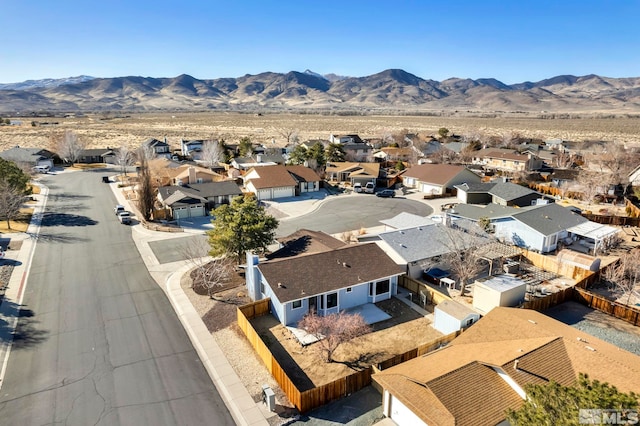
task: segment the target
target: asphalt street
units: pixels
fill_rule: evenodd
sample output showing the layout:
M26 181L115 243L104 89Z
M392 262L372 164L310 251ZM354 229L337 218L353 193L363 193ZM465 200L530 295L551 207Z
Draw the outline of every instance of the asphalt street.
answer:
M277 236L286 236L300 229L308 229L333 234L365 228L380 226L379 220L389 219L403 212L424 216L434 213L432 208L421 202L400 197L392 198L381 198L368 194L359 194L354 196L340 196L326 200L317 209L306 215L281 221L277 231Z
M10 425L68 424L73 425L198 425L202 424L233 425L233 420L215 388L164 293L151 278L131 238L131 228L119 223L113 212L115 198L108 186L101 183L102 172L75 172L44 176L42 182L51 190L32 264L13 346L0 396L0 423Z

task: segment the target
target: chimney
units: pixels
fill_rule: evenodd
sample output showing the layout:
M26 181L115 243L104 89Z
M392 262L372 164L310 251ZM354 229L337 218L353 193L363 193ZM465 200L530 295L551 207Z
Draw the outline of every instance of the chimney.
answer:
M191 166L188 170L188 175L189 173L188 180L189 184L193 184L197 182L196 173L196 172L195 168Z
M519 361L517 358L514 362L514 370L518 371L516 370L518 370L518 365Z

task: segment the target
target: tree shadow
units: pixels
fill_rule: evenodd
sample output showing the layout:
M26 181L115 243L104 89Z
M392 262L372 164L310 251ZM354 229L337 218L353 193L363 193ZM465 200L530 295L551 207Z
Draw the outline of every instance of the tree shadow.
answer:
M39 234L32 233L28 233L29 237L39 242L48 243L72 243L87 242L91 240L85 238L80 238L66 234L52 234L44 232L40 232Z
M86 216L72 214L62 213L45 213L42 218L41 227L68 226L87 226L96 225L98 222Z
M9 324L5 319L0 318L0 340L6 340L13 334L13 341L12 350L18 350L30 348L47 340L49 336L49 331L39 328L40 322L35 319L35 314L32 310L11 301L3 300L2 305L9 304L8 310L17 310L18 314L18 322L15 330L12 330Z

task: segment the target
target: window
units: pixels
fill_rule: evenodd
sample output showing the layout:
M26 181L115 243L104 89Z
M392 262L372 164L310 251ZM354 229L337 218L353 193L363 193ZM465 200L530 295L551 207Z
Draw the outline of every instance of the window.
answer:
M261 282L260 286L261 290L261 293L264 294L265 294L265 286L264 282Z
M326 295L327 305L327 309L337 307L338 303L338 298L337 293L331 293Z
M297 300L292 302L292 307L293 309L297 309L302 307L302 300Z
M381 281L376 283L376 295L384 294L389 292L389 287L390 283L388 279L387 280Z
M352 292L352 287L347 287L346 290L347 293Z
M202 178L197 178L197 183L203 183L204 181L204 179Z

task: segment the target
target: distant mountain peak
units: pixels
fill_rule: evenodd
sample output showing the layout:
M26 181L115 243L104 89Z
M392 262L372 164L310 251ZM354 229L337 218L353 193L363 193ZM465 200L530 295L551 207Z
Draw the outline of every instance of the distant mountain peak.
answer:
M78 75L80 76L73 77L54 79L27 80L22 82L2 84L0 84L0 90L26 90L38 88L51 88L58 87L62 85L76 84L95 79L95 77L84 75Z
M306 69L303 74L305 74L313 76L327 80L328 80L326 77L318 73L312 71L308 69Z

